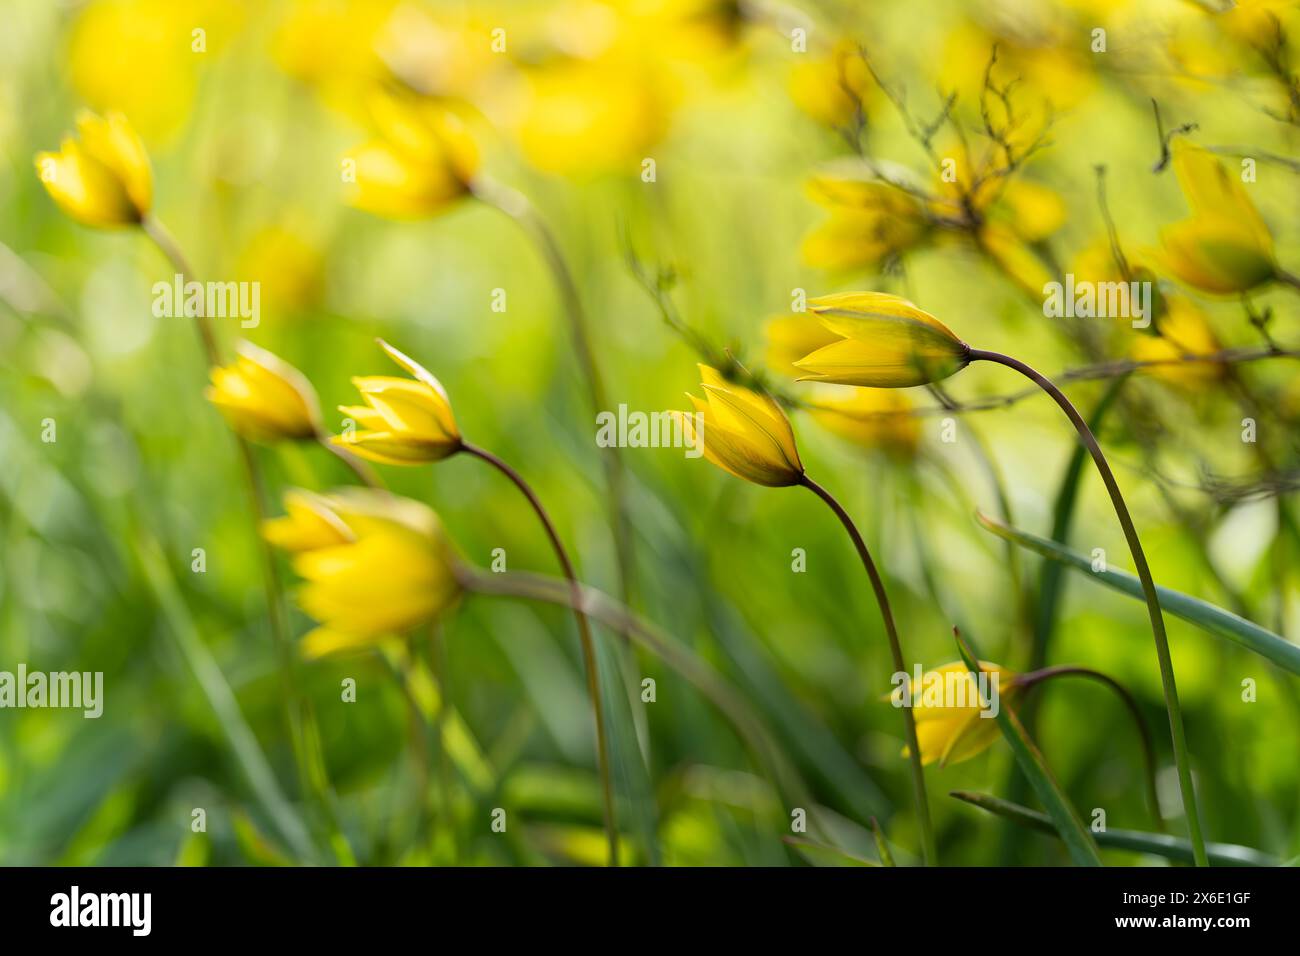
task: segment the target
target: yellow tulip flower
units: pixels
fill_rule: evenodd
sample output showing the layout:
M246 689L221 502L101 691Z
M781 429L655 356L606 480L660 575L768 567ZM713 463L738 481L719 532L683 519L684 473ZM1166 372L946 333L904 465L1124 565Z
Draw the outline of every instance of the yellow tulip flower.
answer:
M42 152L34 158L38 174L47 191L65 213L85 225L104 228L139 224L149 213L152 200L152 174L148 157L143 145L124 116L113 112L102 118L85 110L77 118L78 139L65 138L58 153Z
M316 395L309 382L299 371L272 354L246 341L237 344L237 359L232 365L213 368L210 373L211 383L204 394L219 410L238 434L250 440L263 442L310 439L318 435L320 416Z
M789 421L777 403L770 397L727 381L716 369L700 364L706 398L701 399L688 395L702 419L704 456L720 468L747 481L770 487L792 486L801 483L804 472ZM678 412L687 441L696 442L697 420L695 416Z
M1039 241L1047 238L1059 230L1068 220L1068 209L1060 194L1044 184L1021 178L1007 180L988 210L989 218L1000 219L1015 230L1016 234L1026 241Z
M814 177L809 184L809 193L812 199L829 210L830 218L807 235L802 246L803 259L810 266L835 270L876 267L884 260L913 248L925 238L929 227L922 204L914 197L896 186L874 179L864 179L849 173L828 172Z
M809 414L821 425L843 440L867 449L880 449L898 458L909 459L915 455L920 442L921 426L918 418L910 412L914 406L905 394L897 390L861 388L846 396L813 400Z
M667 131L671 109L664 92L665 83L653 64L635 56L635 46L594 59L556 58L526 72L526 90L517 129L520 145L532 164L543 171L565 175L613 172L640 173L642 161Z
M815 316L807 312L789 314L772 318L764 325L764 335L767 341L766 360L768 367L789 377L796 377L802 373L793 363L810 352L839 340L840 336L826 329Z
M81 102L94 109L116 109L130 116L134 128L153 143L172 137L190 116L200 73L243 26L250 10L248 5L215 0L98 0L69 7L70 22L65 54L59 60L66 65L66 75ZM195 29L202 27L203 53L194 50Z
M1232 294L1249 290L1276 277L1278 272L1274 257L1272 235L1240 181L1234 178L1210 152L1181 140L1173 149L1173 165L1183 192L1192 210L1192 217L1161 230L1165 265L1174 276L1192 287L1214 294Z
M910 677L908 682L922 763L928 765L937 762L941 767L974 757L989 747L999 736L998 721L993 717L983 717L978 684L963 662L959 661L923 672L920 687ZM998 683L999 707L1008 705L1009 699L1018 691L1014 673L996 664L980 661L981 670L997 677ZM967 682L961 692L964 706L955 706L955 701L942 693L927 693L927 688L941 689L951 687L960 680Z
M886 388L908 387L938 381L956 373L968 364L970 348L938 320L905 299L888 293L867 292L830 295L809 300L809 307L825 326L843 338L804 357L794 364L807 373L801 380Z
M1201 361L1177 361L1187 356L1214 354L1223 349L1205 314L1184 296L1172 295L1164 299L1165 310L1158 324L1158 335L1143 335L1136 338L1131 349L1131 358L1140 361L1172 362L1173 364L1154 365L1147 369L1147 374L1172 385L1192 389L1221 378L1226 370L1220 363Z
M412 379L389 376L358 377L353 379L367 406L339 406L341 411L362 426L361 430L333 437L331 441L365 458L387 464L412 465L438 461L462 449L463 444L445 389L430 372L401 352L381 340L379 344L393 360L411 375Z
M298 593L298 604L321 625L304 637L301 652L309 658L372 646L381 639L427 625L454 605L461 593L456 557L435 512L418 502L369 489L352 488L324 496L295 490L285 497L288 517L265 523L263 532L267 539L293 553L293 569L305 581Z
M262 525L262 536L274 546L287 552L296 553L345 544L355 538L347 523L337 514L328 497L298 489L291 489L284 494L285 517L266 520Z
M352 205L372 213L394 219L412 219L438 215L470 192L479 163L478 149L459 117L433 101L414 96L382 92L372 97L371 116L381 135L355 149L346 157L355 163L355 178L347 198Z
M854 123L860 110L865 110L867 97L877 90L860 48L852 42L841 40L836 43L826 56L801 57L790 73L789 90L792 99L800 109L820 124L831 129L841 128Z

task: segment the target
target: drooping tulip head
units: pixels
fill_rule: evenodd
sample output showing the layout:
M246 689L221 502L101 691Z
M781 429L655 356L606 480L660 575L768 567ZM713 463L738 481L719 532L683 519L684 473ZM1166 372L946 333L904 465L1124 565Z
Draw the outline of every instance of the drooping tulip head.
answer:
M808 307L827 328L843 338L817 350L793 364L807 373L801 380L885 388L909 387L939 381L960 371L969 361L970 347L934 317L900 296L875 292L835 294L809 300Z
M268 443L279 440L303 440L315 437L319 431L319 409L316 395L310 383L299 371L273 354L246 341L237 344L237 359L232 365L212 368L211 383L205 395L221 412L235 432L250 440Z
M918 744L924 765L937 763L942 766L972 758L985 750L998 738L1000 731L992 710L984 705L993 703L991 693L988 700L982 699L982 688L963 662L959 661L922 672L920 685L909 676L907 689L915 721ZM980 669L988 675L987 681L997 680L997 707L1006 706L1010 698L1020 690L1012 672L994 663L980 661Z
M84 110L77 118L77 138L65 137L58 153L42 152L34 158L38 174L47 191L64 212L85 226L110 228L140 224L149 213L152 202L152 173L147 152L127 120L122 114L112 113L103 118Z
M324 496L296 489L285 495L287 516L266 522L262 532L269 542L293 554L293 568L304 582L297 595L299 606L320 625L303 638L301 652L309 658L368 647L389 636L397 636L432 622L455 605L461 593L458 560L435 512L418 502L368 488L347 488Z
M698 447L702 444L704 456L720 468L747 481L770 487L780 487L798 484L802 481L804 472L789 421L778 404L769 396L728 381L716 369L700 364L705 399L689 395L697 414L677 413L687 439ZM702 435L695 434L700 427Z
M413 377L379 376L356 377L353 381L367 404L363 406L340 406L340 410L359 425L361 429L333 437L331 441L365 458L387 464L414 465L438 461L460 450L462 441L445 388L427 369L381 339L380 344L387 354Z

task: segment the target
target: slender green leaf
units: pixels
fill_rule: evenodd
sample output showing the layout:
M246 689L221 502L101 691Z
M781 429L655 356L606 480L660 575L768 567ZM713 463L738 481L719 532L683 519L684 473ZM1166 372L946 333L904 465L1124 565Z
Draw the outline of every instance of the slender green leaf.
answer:
M882 864L863 858L841 848L800 837L783 836L783 842L794 848L812 864L819 866L878 867Z
M136 551L146 578L155 595L166 622L165 630L171 635L218 721L220 727L252 790L284 839L304 861L317 861L320 855L313 844L307 828L281 790L273 772L254 735L244 718L234 694L191 617L156 538L140 527Z
M870 821L873 835L880 858L883 865L889 867L893 867L896 865L886 839L885 835L881 826L876 818L872 817Z
M1190 841L1172 835L1120 829L1107 829L1094 834L1097 843L1106 847L1158 855L1177 862L1190 864L1195 861ZM1051 821L1045 814L988 794L954 790L950 796L1031 829L1053 834L1057 831ZM1206 851L1211 864L1223 866L1280 866L1277 859L1252 848L1234 844L1206 843Z
M1022 772L1028 779L1035 793L1046 808L1053 824L1076 864L1083 866L1102 866L1096 844L1049 771L1041 754L1009 707L999 707L995 718ZM962 658L973 678L979 676L980 670L977 660L959 633L954 632L957 645Z
M1272 661L1292 673L1300 675L1300 646L1227 610L1187 594L1156 585L1161 607L1171 614L1198 626L1210 633L1238 644ZM977 519L989 530L1045 557L1087 572L1095 579L1117 591L1143 600L1141 583L1136 576L1113 569L1093 572L1089 558L1059 544L1021 530L1009 527L988 516L977 513Z

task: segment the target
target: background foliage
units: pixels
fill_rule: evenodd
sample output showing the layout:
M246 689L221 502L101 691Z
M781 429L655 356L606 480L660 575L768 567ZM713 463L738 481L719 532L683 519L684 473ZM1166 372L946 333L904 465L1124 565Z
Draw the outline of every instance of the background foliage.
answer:
M299 861L250 787L176 637L188 629L211 652L296 814L308 813L295 786L246 500L227 428L201 395L206 370L187 321L153 317L150 288L173 270L138 234L88 231L61 215L32 171L32 155L56 146L80 106L124 111L146 140L155 167L157 208L203 277L262 282L263 322L247 335L303 370L318 389L332 429L353 375L391 372L372 339L379 334L428 366L446 384L464 433L510 460L539 488L588 583L618 592L592 420L550 277L525 236L501 213L468 199L438 217L394 223L346 206L339 159L367 134L360 93L390 73L462 105L491 175L529 195L558 232L590 315L611 403L647 411L683 407L698 359L628 270L627 240L648 269L672 268L671 295L685 321L791 392L785 369L765 355L764 323L791 310L791 292L876 288L905 294L979 346L1013 352L1048 373L1131 355L1141 334L1121 320L1044 318L1040 297L960 237L921 243L902 256L830 271L804 257L802 242L828 215L808 195L809 176L855 150L933 181L930 159L874 81L865 83L866 132L847 135L809 114L836 95L797 72L840 40L865 44L873 67L924 124L955 90L954 117L979 143L981 92L993 47L1031 115L1052 118L1045 146L1013 174L1056 196L1004 213L1021 226L1058 200L1065 214L1030 250L1049 275L1069 269L1106 237L1095 166L1105 165L1109 208L1127 251L1140 256L1187 207L1161 156L1152 98L1167 130L1193 122L1195 142L1260 158L1250 194L1273 230L1281 263L1299 271L1296 78L1194 3L808 3L803 10L706 2L458 4L105 0L59 4L3 0L0 24L0 669L104 671L107 703L99 721L60 710L0 711L0 860L6 863L229 864ZM869 820L878 817L901 863L918 847L896 712L881 700L891 669L878 613L844 533L810 494L752 487L673 450L628 449L637 554L635 605L732 681L777 736L841 849L875 860ZM369 863L601 863L600 805L589 713L571 619L564 611L474 597L442 629L447 708L418 669L414 715L395 673L407 650L327 660L299 669L317 718L343 830L358 861ZM1010 551L972 517L1000 511L984 447L1019 526L1045 535L1075 437L1051 403L1038 396L996 410L917 414L915 450L842 439L805 414L793 417L804 461L859 520L887 579L908 656L928 667L958 659L949 629L960 622L986 657L1020 670L1030 655L1017 588L1038 594L1039 557ZM1102 431L1159 581L1290 635L1297 618L1294 358L1240 364L1235 382L1215 364L1141 371ZM785 845L790 813L719 714L657 659L621 648L605 661L624 678L632 723L616 736L620 815L628 861L719 865L845 862ZM1288 858L1300 853L1300 696L1293 676L1180 620L1168 621L1207 835ZM1102 688L1062 682L1042 691L1035 740L1083 817L1102 806L1112 827L1150 829L1132 720ZM1132 690L1154 732L1172 832L1182 833L1156 662L1143 606L1070 571L1049 660L1101 669ZM434 505L466 556L484 565L503 547L511 568L554 571L553 558L518 492L474 461L456 459L432 468L383 470L393 489ZM1015 792L1011 752L1000 742L976 759L927 772L943 863L1067 863L1062 845L946 797L948 790ZM1095 474L1085 469L1070 545L1127 568L1125 545ZM316 448L261 449L273 489L341 485L349 472ZM1193 296L1221 346L1261 345L1242 299ZM1263 288L1248 299L1281 345L1297 341L1295 289ZM1020 389L1011 374L976 367L946 387L959 404ZM1068 385L1080 408L1092 409L1106 382ZM792 53L790 29L809 28L809 53ZM1136 853L1106 849L1106 863L1152 862ZM489 52L493 27L507 28L508 54ZM508 808L508 834L490 832L493 807ZM191 808L208 809L208 833L191 833ZM1258 443L1240 440L1244 416L1258 418ZM343 678L358 680L357 703L338 701ZM656 703L639 702L642 678L658 680ZM1108 29L1107 53L1089 50L1095 26ZM914 410L938 404L923 388L908 396ZM792 549L807 551L807 573L792 573ZM1258 681L1258 701L1242 702L1242 679ZM508 290L507 312L490 310L495 288ZM207 573L189 571L197 547L207 551ZM57 422L57 443L40 441L45 418Z

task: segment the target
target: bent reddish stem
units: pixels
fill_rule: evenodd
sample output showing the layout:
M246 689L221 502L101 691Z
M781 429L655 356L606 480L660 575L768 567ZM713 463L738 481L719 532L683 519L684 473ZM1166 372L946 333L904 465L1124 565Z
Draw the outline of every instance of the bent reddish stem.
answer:
M825 502L840 520L852 541L870 580L884 623L896 672L908 673L888 598L881 578L867 546L851 517L829 491L804 474L800 483L812 491ZM917 736L914 715L910 706L904 706L903 712L914 796L922 839L923 857L927 865L933 865L937 858L937 853L927 799L921 753Z
M618 839L612 782L609 764L603 705L600 693L595 649L588 619L581 606L581 587L567 552L546 510L532 488L515 469L491 452L467 442L461 442L463 451L486 462L507 477L526 498L542 524L566 579L571 589L574 603L573 610L578 627L589 696L592 704L596 735L598 768L602 784L604 821L607 836L610 866L618 866Z

